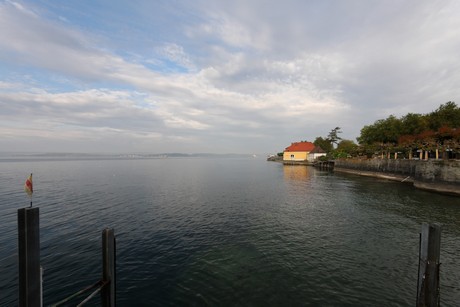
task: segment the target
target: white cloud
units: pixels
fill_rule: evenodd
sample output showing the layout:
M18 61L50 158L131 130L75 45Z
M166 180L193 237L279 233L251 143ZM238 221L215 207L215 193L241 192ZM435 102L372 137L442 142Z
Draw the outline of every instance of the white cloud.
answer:
M192 62L190 58L185 52L183 48L183 47L173 43L168 43L162 46L163 47L156 48L156 52L161 56L175 63L180 66L188 69L189 70L194 71L196 68L194 64ZM159 61L154 61L157 62Z
M158 9L169 9L156 13L164 24L154 23L147 19L148 3L141 4L137 16L125 16L125 12L109 11L116 23L102 19L93 20L91 24L77 24L76 16L66 16L66 10L49 11L37 4L6 2L0 4L0 63L3 73L0 83L0 131L12 140L16 134L19 139L31 132L46 139L79 139L84 147L84 140L105 139L116 148L114 139L119 136L125 144L137 139L139 148L148 148L154 143L160 152L175 148L199 151L208 143L218 142L224 152L240 143L242 152L250 139L260 138L259 147L266 149L271 147L270 140L277 139L284 145L301 138L311 140L337 126L344 127L344 137L355 138L362 126L391 114L401 115L410 112L429 112L445 101L456 100L460 93L457 55L459 48L460 4L454 1L411 3L393 1L375 4L357 1L346 2L264 1L199 2L192 6L179 1ZM124 45L118 41L122 34L128 37L132 34L132 45ZM231 139L225 144L221 136ZM145 38L145 46L140 43ZM24 125L14 124L23 121Z

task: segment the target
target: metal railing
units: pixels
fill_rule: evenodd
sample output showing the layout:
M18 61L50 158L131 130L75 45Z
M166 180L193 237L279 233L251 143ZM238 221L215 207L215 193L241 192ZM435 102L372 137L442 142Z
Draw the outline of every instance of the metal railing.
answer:
M113 229L107 229L102 230L102 279L92 285L85 288L71 295L56 303L51 305L51 307L57 307L85 293L95 289L93 292L77 305L77 307L82 306L99 293L101 293L101 305L107 307L111 307L115 306L115 260L116 250L115 243L116 243Z
M18 247L19 269L19 307L39 306L43 306L42 283L42 270L40 266L39 213L39 207L29 208L22 208L18 210ZM79 291L50 306L60 306L81 295L92 290L95 290L76 306L82 306L89 301L99 293L101 298L101 305L105 307L114 307L116 300L116 241L113 229L106 228L102 232L102 279L93 284Z

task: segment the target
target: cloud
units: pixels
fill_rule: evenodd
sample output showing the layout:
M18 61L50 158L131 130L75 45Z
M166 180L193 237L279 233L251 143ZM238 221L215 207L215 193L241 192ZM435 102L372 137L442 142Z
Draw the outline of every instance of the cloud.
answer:
M160 47L156 48L156 51L159 56L164 58L174 63L177 63L178 66L185 68L189 71L193 71L197 69L192 62L190 58L185 52L182 46L172 43L168 43Z
M200 151L205 148L224 151L245 151L251 146L269 151L270 147L283 147L293 141L327 135L328 131L337 126L343 127L345 138L356 138L362 126L391 114L402 115L408 112L429 112L445 101L454 100L460 95L457 54L460 46L457 30L460 26L460 4L454 1L410 3L387 1L381 3L357 1L333 1L309 2L292 0L287 2L267 1L196 2L194 6L182 1L155 6L154 19L149 14L153 5L145 1L127 10L118 10L116 6L107 8L108 19L84 4L74 3L64 7L59 5L7 2L0 3L0 63L2 67L0 87L0 130L13 142L14 137L21 138L31 132L42 140L54 140L79 139L79 146L96 139L117 149L116 138L120 137L128 148Z

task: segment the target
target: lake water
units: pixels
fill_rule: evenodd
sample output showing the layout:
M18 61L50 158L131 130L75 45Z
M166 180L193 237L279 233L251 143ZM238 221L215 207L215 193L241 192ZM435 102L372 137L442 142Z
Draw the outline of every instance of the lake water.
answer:
M34 173L34 205L40 208L41 263L44 269L44 303L49 305L99 280L101 275L101 230L106 227L114 227L117 240L117 306L414 306L416 297L419 235L422 222L438 222L443 224L441 247L441 306L460 306L460 198L423 192L405 184L376 179L327 172L304 166L288 166L258 158L208 158L72 160L34 159L17 160L4 158L0 164L0 306L17 306L17 209L29 205L29 200L23 190L24 181L30 172ZM90 305L99 306L98 296Z

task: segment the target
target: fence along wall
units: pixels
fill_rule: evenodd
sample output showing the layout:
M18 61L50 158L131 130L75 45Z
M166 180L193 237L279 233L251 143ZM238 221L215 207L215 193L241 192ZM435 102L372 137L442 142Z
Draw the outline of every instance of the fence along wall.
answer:
M389 179L399 180L410 177L410 182L413 182L415 187L436 191L460 195L460 160L426 160L386 159L341 159L335 161L335 171L346 171L363 175L374 175L378 177L384 174L386 178L391 177L395 177Z

